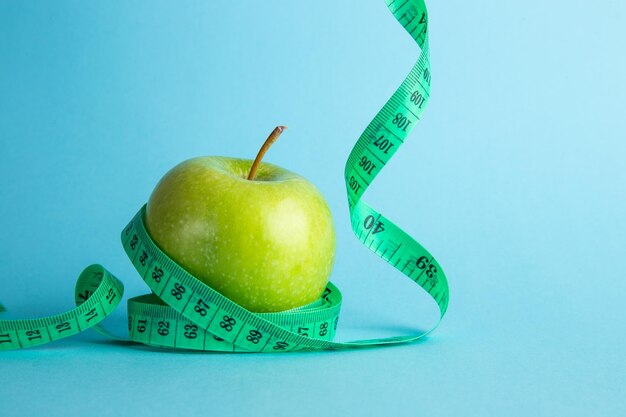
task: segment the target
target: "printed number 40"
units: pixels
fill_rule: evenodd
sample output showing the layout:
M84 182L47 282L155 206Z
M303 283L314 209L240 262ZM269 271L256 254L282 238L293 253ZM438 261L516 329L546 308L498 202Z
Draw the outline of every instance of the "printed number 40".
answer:
M385 231L384 224L384 223L380 221L376 221L376 220L373 215L368 215L364 220L364 229L369 230L373 229L371 234L375 234L381 232Z

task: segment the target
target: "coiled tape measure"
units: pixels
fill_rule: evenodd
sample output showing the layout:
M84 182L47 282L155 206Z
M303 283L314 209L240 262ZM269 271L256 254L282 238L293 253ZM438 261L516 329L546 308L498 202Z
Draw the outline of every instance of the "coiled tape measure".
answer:
M439 307L440 320L432 329L416 335L339 343L333 342L342 299L340 291L330 282L318 302L284 312L260 314L249 312L193 277L158 248L147 233L143 223L145 205L135 216L121 234L124 249L139 273L153 293L128 299L128 324L130 341L158 347L179 348L214 351L261 352L283 352L301 350L328 350L366 347L415 341L434 330L444 316L449 300L448 284L442 268L428 251L393 223L361 200L362 195L380 171L395 153L418 122L429 98L431 77L429 59L427 11L423 0L386 0L389 9L422 49L419 58L405 80L360 136L346 163L345 175L352 229L362 243L428 292ZM118 339L100 324L121 301L124 285L100 264L87 267L79 276L75 290L76 308L62 314L40 319L0 321L0 350L20 349L43 344L93 328L104 335Z

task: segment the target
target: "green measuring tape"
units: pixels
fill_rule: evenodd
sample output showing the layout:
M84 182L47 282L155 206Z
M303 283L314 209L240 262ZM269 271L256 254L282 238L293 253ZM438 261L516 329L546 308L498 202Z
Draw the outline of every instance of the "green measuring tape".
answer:
M332 341L336 331L342 297L340 291L330 282L319 301L292 310L274 313L252 313L226 298L191 275L162 252L151 239L144 226L145 205L123 231L121 236L124 249L139 273L153 293L128 299L128 324L130 341L161 347L216 351L259 352L283 352L299 350L328 350L377 346L415 341L434 330L445 314L449 298L448 284L442 269L432 255L411 237L389 220L363 202L360 198L376 176L402 144L420 119L429 96L431 80L427 31L428 26L427 11L423 0L386 0L389 9L419 45L421 52L418 60L405 80L360 136L346 163L345 176L352 229L363 244L427 291L439 307L440 320L431 330L415 335L339 343ZM109 337L117 338L99 324L118 306L123 294L123 284L101 265L91 265L82 272L76 284L75 299L77 307L65 313L41 319L0 321L0 350L19 349L44 344L91 328Z

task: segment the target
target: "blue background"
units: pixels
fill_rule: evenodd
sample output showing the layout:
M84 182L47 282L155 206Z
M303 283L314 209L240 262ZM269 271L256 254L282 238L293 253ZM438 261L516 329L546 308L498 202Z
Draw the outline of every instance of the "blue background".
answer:
M529 416L626 415L625 247L625 189L626 5L620 1L451 1L429 2L433 93L423 121L367 194L365 199L428 247L445 268L452 290L449 312L440 328L424 342L406 346L351 352L294 354L281 356L173 353L116 344L90 333L31 350L1 353L0 416L158 415L196 415ZM338 257L332 278L346 297L338 336L341 340L411 333L435 320L435 309L422 291L359 244L350 231L342 173L345 160L358 135L403 79L418 56L418 49L380 0L244 1L225 7L222 2L108 1L0 1L0 296L10 311L5 318L29 318L71 309L74 280L87 263L101 262L125 282L128 297L146 292L119 244L119 231L146 200L159 178L180 160L199 155L222 155L251 158L276 123L291 126L266 159L305 175L325 193L334 215L338 236ZM109 321L123 333L125 311L121 307Z

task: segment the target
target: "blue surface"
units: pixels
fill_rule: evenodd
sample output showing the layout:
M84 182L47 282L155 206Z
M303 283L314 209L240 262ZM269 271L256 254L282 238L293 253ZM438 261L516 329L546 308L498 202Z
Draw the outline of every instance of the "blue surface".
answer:
M428 340L412 345L366 351L280 355L168 353L111 343L93 333L35 349L0 354L0 416L116 416L235 415L310 416L318 415L403 416L626 416L625 245L626 126L624 122L626 6L620 1L574 2L570 1L476 2L456 1L430 2L433 95L422 123L368 193L366 200L407 230L435 254L447 272L452 289L450 309L441 327ZM311 2L243 2L227 10L216 2L22 2L0 1L0 250L0 295L12 318L34 317L70 309L75 278L86 264L100 261L125 282L129 297L146 291L123 252L117 235L165 172L181 160L204 153L253 158L262 140L277 123L291 127L266 158L306 176L324 192L334 213L338 235L338 258L332 279L344 291L345 303L339 334L340 340L407 333L431 324L436 310L418 288L370 253L350 233L342 174L344 162L358 135L398 85L417 57L418 49L379 0L319 1ZM120 308L110 322L123 332L124 311Z

